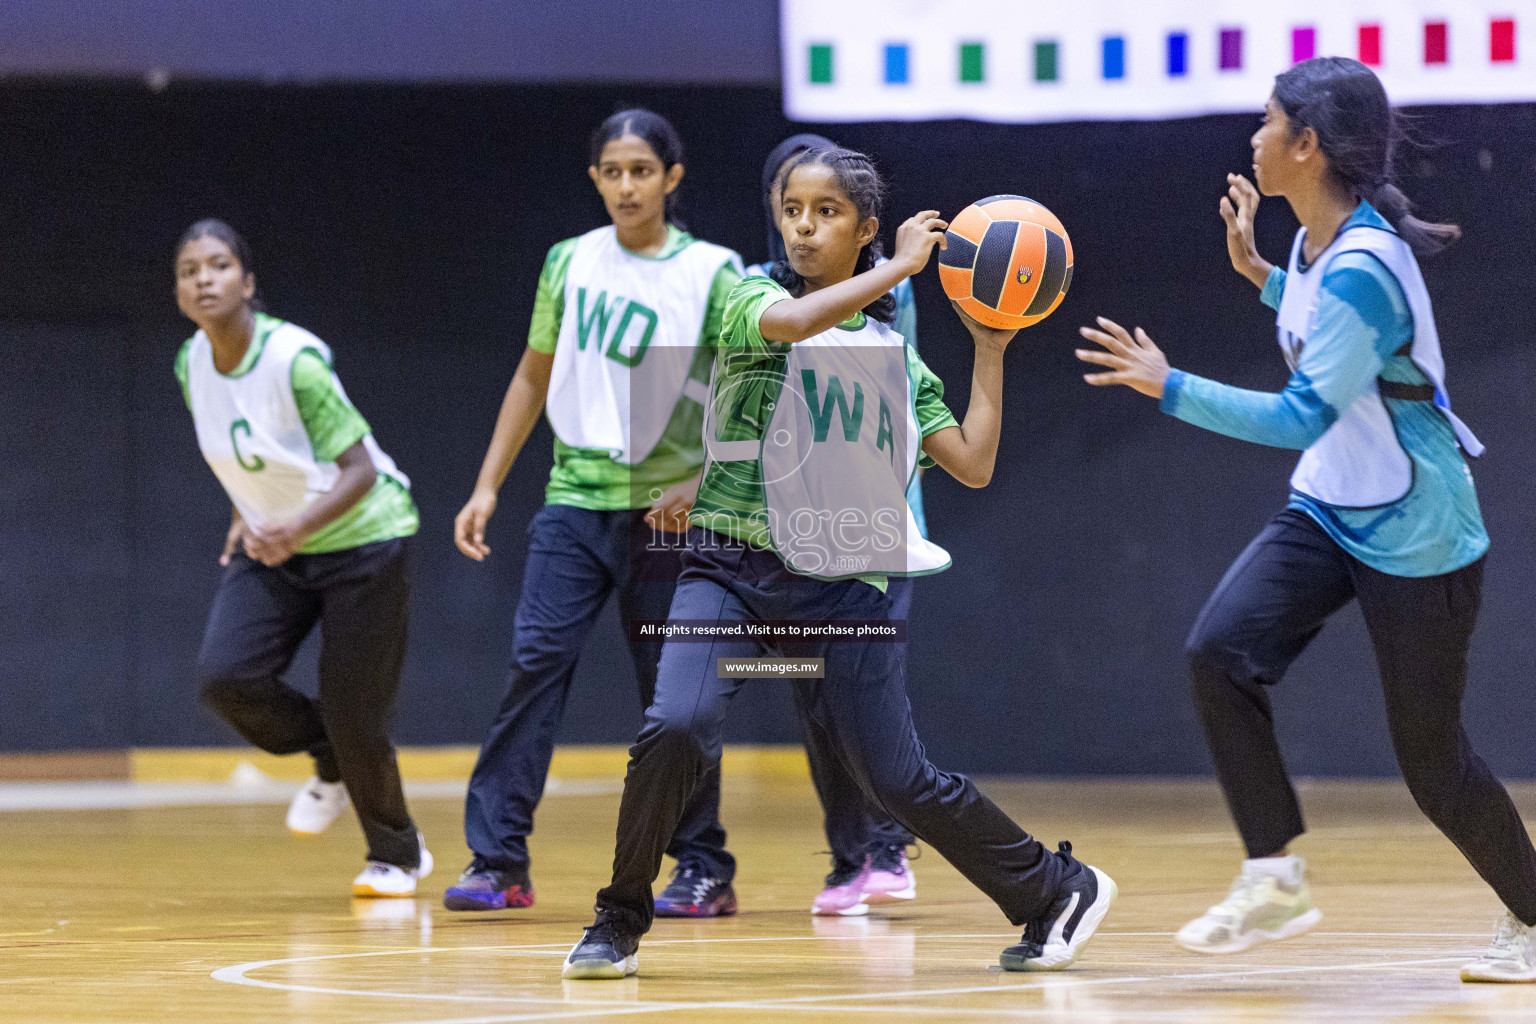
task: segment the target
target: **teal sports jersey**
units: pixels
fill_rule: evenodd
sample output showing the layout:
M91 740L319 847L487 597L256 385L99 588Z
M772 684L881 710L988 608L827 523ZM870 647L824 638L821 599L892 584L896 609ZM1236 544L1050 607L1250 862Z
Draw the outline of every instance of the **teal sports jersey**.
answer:
M1380 261L1365 252L1343 252L1332 260L1322 281L1314 331L1285 390L1277 394L1238 389L1176 370L1170 372L1161 404L1163 411L1193 424L1237 438L1278 447L1306 449L1378 378L1416 386L1431 382L1410 356L1397 354L1413 339L1413 317L1401 285ZM1413 463L1413 483L1407 494L1394 503L1367 509L1340 508L1292 491L1287 505L1309 514L1349 555L1382 572L1405 577L1425 577L1455 571L1482 556L1489 546L1470 470L1450 423L1432 402L1383 398L1400 444ZM1363 202L1339 230L1361 225L1391 230L1386 220ZM1276 266L1263 287L1260 300L1278 309L1287 273Z

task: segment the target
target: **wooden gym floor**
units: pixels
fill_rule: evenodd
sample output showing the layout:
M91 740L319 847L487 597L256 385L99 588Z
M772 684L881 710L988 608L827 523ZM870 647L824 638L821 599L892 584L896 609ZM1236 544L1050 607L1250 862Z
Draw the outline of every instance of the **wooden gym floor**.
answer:
M450 914L438 900L464 863L457 798L414 799L413 806L439 864L416 901L352 901L347 883L360 866L360 836L350 813L323 838L301 839L285 832L279 803L0 813L0 1019L30 1024L301 1021L331 1024L453 1024L632 1017L661 1022L853 1021L870 1019L1061 1022L1486 1021L1536 1019L1536 986L1472 986L1457 981L1457 965L1485 946L1501 908L1449 844L1421 819L1397 782L1312 784L1302 794L1313 831L1297 847L1309 860L1323 923L1308 937L1228 957L1203 957L1175 948L1169 933L1223 895L1240 853L1212 784L1174 781L993 782L983 788L1048 843L1065 838L1119 881L1122 898L1076 969L1053 975L1001 974L995 956L1018 937L996 910L930 850L917 861L918 900L862 919L812 919L806 911L826 868L817 808L807 782L792 776L729 772L724 816L739 863L740 917L707 922L660 921L641 948L641 976L624 981L561 983L558 969L608 871L618 796L617 780L551 787L534 840L536 907L487 915ZM1523 786L1515 797L1531 819L1536 787Z

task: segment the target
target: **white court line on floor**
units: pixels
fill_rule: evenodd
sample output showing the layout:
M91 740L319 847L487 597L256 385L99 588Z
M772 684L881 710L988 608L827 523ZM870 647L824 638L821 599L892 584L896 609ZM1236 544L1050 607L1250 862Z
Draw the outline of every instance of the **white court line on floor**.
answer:
M252 783L155 783L116 780L88 782L25 782L0 784L0 811L73 810L101 810L191 806L287 804L298 790L300 784L271 781ZM547 797L562 796L608 795L622 792L622 780L549 778L543 795ZM404 789L408 799L462 799L468 790L466 781L406 782Z
M653 1002L615 1006L611 1000L575 1000L564 997L502 996L391 992L375 989L347 989L266 981L247 976L250 971L281 965L382 956L463 951L494 952L542 951L558 944L545 943L510 946L421 947L287 958L233 965L211 972L213 980L282 991L427 1001L497 1003L520 1005L554 1004L585 1007L581 1009L414 1022L408 1024L495 1024L576 1017L601 1017L688 1010L764 1010L790 1012L826 1009L828 1004L859 1000L885 1004L874 1006L841 1005L841 1012L892 1012L887 1000L1012 991L1063 986L1081 988L1140 983L1149 984L1359 970L1377 970L1465 962L1469 955L1408 960L1315 965L1105 978L1080 978L1061 974L1035 975L1032 982L1005 983L999 980L985 985L793 997L779 999L705 1002ZM859 941L872 937L864 934L780 936L659 940L647 942L645 946L780 941ZM1466 937L1459 935L1404 933L1316 933L1323 934L1450 938ZM1012 937L992 934L954 933L920 936L929 939ZM901 1007L903 1013L947 1013L943 1008ZM1165 936L1170 933L1106 933L1102 936ZM1005 1015L1021 1015L1005 1009L994 1012Z
M1376 970L1436 964L1465 962L1466 956L1402 961L1310 966L1154 976L1143 975L1096 979L1074 978L1068 975L1054 974L1031 983L1005 984L905 991L797 997L775 1000L752 1000L662 1004L631 1004L618 1008L609 1003L605 1009L410 1021L396 1024L510 1024L575 1017L604 1017L676 1010L744 1010L790 1012L826 1011L830 1002L857 999L884 1000L896 998L918 999L946 995L1001 993L1057 987L1075 989L1137 983L1156 983L1182 980L1233 979L1273 975L1355 970ZM962 1009L910 1005L899 1007L900 1014L934 1014L1000 1017L1063 1015L1064 1009L1027 1007L1015 1008ZM835 1008L838 1013L891 1013L899 1010L888 1005L872 1006L840 1005ZM1113 1011L1116 1016L1124 1017L1120 1010Z

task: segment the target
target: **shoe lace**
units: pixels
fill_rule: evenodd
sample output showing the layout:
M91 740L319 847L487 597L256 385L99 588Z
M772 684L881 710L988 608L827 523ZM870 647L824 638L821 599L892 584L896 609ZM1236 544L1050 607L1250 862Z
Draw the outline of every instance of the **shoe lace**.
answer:
M701 902L715 881L709 876L702 865L692 862L680 863L673 871L670 888L680 885L686 887L693 902Z
M1487 955L1491 959L1517 959L1523 956L1531 929L1518 920L1512 913L1506 913L1497 926L1495 935Z
M1270 876L1245 870L1236 877L1230 885L1227 897L1209 909L1207 913L1242 920L1250 910L1269 899L1267 889L1264 883Z

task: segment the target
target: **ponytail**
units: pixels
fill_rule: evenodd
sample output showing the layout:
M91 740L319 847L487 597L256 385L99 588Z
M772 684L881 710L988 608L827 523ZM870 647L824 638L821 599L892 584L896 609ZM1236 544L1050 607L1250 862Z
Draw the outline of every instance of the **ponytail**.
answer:
M1393 227L1418 257L1434 256L1461 237L1458 225L1425 221L1413 215L1413 204L1395 183L1393 167L1395 149L1402 136L1401 116L1392 108L1377 76L1359 61L1341 57L1321 57L1301 62L1275 78L1274 96L1289 120L1293 137L1306 127L1313 128L1333 178L1357 199L1370 203Z

